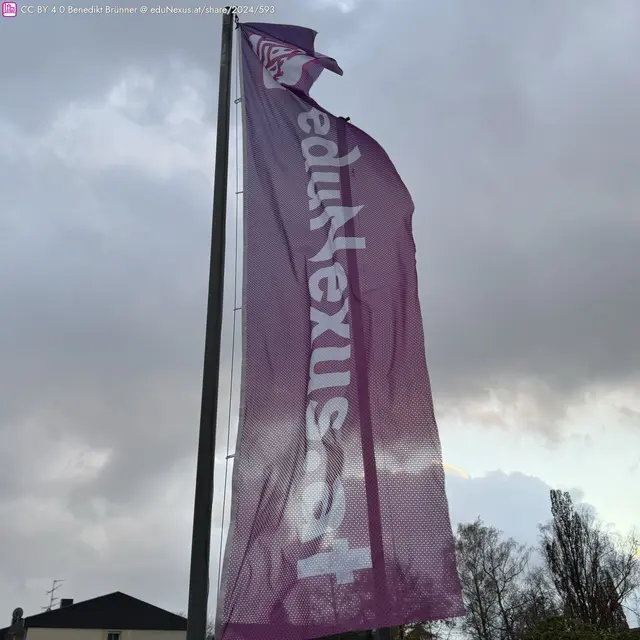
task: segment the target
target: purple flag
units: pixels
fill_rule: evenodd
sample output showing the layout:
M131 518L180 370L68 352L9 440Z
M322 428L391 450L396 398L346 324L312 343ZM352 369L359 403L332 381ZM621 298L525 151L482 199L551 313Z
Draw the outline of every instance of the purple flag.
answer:
M335 60L314 52L315 31L298 27L272 24L241 24L244 124L244 213L245 237L244 336L242 410L235 460L231 522L219 595L216 639L221 640L303 640L345 632L463 615L439 441L425 359L411 222L414 207L410 195L383 149L363 131L324 110L307 95L323 67L342 74Z

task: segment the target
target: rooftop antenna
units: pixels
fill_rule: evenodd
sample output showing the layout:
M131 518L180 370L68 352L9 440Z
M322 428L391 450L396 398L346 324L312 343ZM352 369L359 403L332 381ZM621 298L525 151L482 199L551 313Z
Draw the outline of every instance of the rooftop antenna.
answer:
M51 611L58 598L54 596L56 590L61 587L64 580L54 579L51 590L46 591L46 594L50 596L50 601L48 606L42 608L43 611Z

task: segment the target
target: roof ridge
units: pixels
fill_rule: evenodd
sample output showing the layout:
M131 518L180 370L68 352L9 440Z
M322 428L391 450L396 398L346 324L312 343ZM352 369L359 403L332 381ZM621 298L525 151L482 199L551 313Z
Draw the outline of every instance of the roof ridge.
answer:
M44 628L115 628L145 630L186 630L186 618L178 614L118 590L61 607L24 617L25 627Z

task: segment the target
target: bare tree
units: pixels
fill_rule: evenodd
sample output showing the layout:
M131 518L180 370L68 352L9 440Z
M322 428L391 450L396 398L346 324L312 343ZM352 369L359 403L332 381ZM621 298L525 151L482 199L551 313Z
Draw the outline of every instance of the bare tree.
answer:
M560 616L563 611L556 591L546 567L536 566L529 569L525 575L521 589L521 601L516 626L518 638L535 629L542 622Z
M600 628L613 629L628 628L623 605L640 585L640 563L636 555L638 541L635 535L624 541L617 540L602 528L591 513L576 508L567 492L551 490L552 521L542 529L542 552L551 577L566 616Z
M473 523L458 526L456 546L458 560L458 567L467 614L462 625L464 631L468 637L474 640L516 640L517 636L519 616L524 606L523 586L530 551L511 538L504 540L497 529L485 525L480 518Z
M425 624L424 628L426 632L426 638L429 640L450 640L455 632L458 622L456 619L447 619L449 620L434 621Z
M404 631L404 635L398 635L398 640L451 640L455 627L455 620L443 620L439 621L434 621L419 623L412 625L406 625Z

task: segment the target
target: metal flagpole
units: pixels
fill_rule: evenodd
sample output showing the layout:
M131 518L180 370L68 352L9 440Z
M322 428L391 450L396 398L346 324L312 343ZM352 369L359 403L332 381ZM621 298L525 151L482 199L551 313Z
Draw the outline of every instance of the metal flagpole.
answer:
M206 321L202 392L196 479L190 571L187 640L205 640L207 624L207 611L209 588L210 542L211 534L216 431L217 423L224 279L225 239L230 123L232 53L234 10L227 6L222 25L215 167L208 301Z

